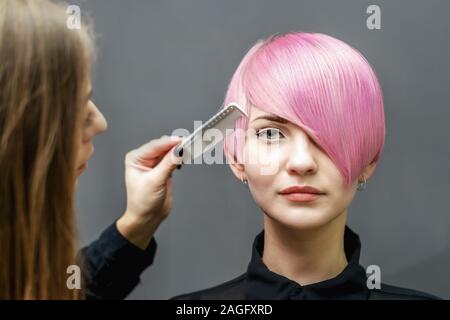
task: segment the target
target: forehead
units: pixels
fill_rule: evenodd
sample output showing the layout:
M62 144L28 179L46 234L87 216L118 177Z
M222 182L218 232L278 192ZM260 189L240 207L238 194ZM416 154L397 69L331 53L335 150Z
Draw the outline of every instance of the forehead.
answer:
M268 113L256 107L252 106L250 108L250 120L252 120L259 116L264 115L270 115L270 113Z
M288 120L277 115L269 112L264 111L256 107L252 106L250 108L250 113L249 122L256 121L262 121L259 119L263 119L269 121L279 122L285 124L294 124Z
M266 112L254 106L251 106L250 109L250 119L252 120L256 118L257 117L264 115L273 115L273 113Z

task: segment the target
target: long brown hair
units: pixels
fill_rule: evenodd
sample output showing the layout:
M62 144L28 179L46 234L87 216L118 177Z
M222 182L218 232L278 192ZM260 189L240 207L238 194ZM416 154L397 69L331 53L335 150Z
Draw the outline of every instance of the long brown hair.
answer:
M76 264L75 255L77 244L74 202L76 182L76 145L81 134L82 112L87 102L92 46L89 34L85 28L78 30L70 30L66 24L68 18L64 5L45 0L0 0L0 299L72 299L81 297L80 291L67 289L67 266Z

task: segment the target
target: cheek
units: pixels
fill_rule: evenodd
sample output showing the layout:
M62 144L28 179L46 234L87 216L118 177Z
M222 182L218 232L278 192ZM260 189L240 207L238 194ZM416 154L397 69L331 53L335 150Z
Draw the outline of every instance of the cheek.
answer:
M266 190L272 186L275 178L275 176L271 174L261 174L262 169L260 165L254 164L247 164L245 167L245 172L250 186L255 189L259 189Z
M255 181L259 179L263 180L272 179L278 173L284 162L286 157L287 152L278 144L267 144L259 142L255 139L250 139L246 145L244 153L246 166L250 168Z
M261 143L247 143L244 154L246 158L245 167L245 171L248 181L248 185L253 197L258 204L264 206L264 202L271 202L276 191L274 187L276 184L276 178L278 175L282 160L282 153L279 147L269 147L265 146Z
M88 141L88 136L85 129L82 129L82 130L77 140L77 161L79 162L83 160L86 156L87 151L89 148L87 143Z
M323 162L322 167L325 171L323 175L325 179L327 179L328 190L328 195L327 195L330 206L334 208L338 211L343 210L349 206L353 199L355 195L356 187L355 189L352 183L349 187L344 186L344 180L340 172L331 160L327 159L328 160Z
M275 195L274 190L275 175L264 174L260 174L261 169L259 165L246 165L245 170L246 175L248 180L248 187L251 194L253 198L257 205L264 209L268 208L273 201Z

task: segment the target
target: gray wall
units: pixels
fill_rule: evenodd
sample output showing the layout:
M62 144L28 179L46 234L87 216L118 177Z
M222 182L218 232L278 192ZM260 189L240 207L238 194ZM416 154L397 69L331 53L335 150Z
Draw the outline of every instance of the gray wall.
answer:
M363 246L362 261L363 265L378 264L381 268L383 282L427 291L445 298L450 298L450 238L449 191L450 171L448 167L450 155L448 125L450 118L450 1L346 1L178 0L150 1L138 0L82 0L70 2L81 6L82 15L89 13L95 21L99 53L94 76L94 100L109 121L109 131L96 139L96 154L90 163L90 168L80 180L78 193L79 225L82 244L94 240L104 228L122 213L125 207L125 196L123 159L127 151L149 140L171 132L177 128L193 129L193 120L207 120L221 105L228 81L247 49L258 39L277 32L297 30L327 33L343 40L360 50L376 69L384 89L387 132L385 151L376 173L364 192L358 194L350 208L349 225L360 234ZM208 287L230 279L245 271L250 257L253 238L262 229L262 215L245 186L236 180L226 165L198 165L184 167L174 175L174 210L155 235L159 245L154 265L143 274L142 281L130 297L137 299L165 299L178 294ZM381 30L368 30L366 26L366 9L371 3L381 6Z

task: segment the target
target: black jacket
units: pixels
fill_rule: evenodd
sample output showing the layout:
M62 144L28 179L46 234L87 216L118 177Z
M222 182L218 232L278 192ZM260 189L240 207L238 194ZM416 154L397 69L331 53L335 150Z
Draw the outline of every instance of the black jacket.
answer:
M79 263L82 267L86 291L86 299L124 299L134 288L140 282L140 274L149 266L153 263L154 256L157 248L157 245L153 237L146 250L142 250L128 241L117 229L115 222L105 230L97 240L81 250L78 256Z
M214 287L204 290L177 296L171 299L214 299L227 300L231 299L274 300L317 300L328 299L337 300L344 299L348 300L352 299L363 300L382 299L415 300L440 299L432 295L420 291L392 286L381 283L381 289L368 290L367 279L365 268L359 264L361 244L359 236L346 226L344 236L344 248L348 263L346 267L339 275L334 278L317 283L303 286L285 277L270 271L263 262L262 257L264 245L264 230L255 238L253 247L251 260L245 273L234 279Z
M440 299L432 295L419 291L391 286L381 283L381 289L368 290L366 283L366 271L359 263L361 245L359 236L346 226L344 237L344 248L348 262L347 266L337 277L317 283L303 286L287 278L270 271L263 263L262 258L264 243L264 230L255 238L253 247L251 260L245 273L234 279L214 287L191 293L181 295L171 298L177 300L182 299L186 300L199 299L212 300L271 299L279 300L340 299ZM152 264L157 247L154 237L146 250L142 250L132 244L120 234L115 223L102 233L98 239L81 251L79 257L82 261L86 282L86 299L124 299L139 282L140 275L146 268Z

